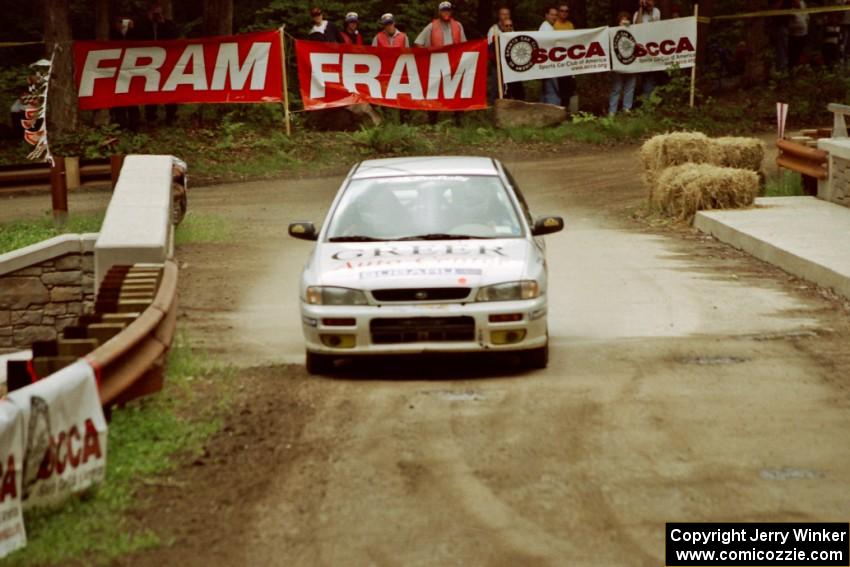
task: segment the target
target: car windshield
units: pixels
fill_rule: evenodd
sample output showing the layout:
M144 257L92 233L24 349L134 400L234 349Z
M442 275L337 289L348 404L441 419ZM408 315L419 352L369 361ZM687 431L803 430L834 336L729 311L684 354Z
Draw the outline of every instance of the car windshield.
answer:
M518 237L522 235L522 228L514 206L500 178L496 176L438 176L434 175L379 178L353 180L345 191L330 222L327 235L328 240L337 242L350 241L417 239L428 240Z

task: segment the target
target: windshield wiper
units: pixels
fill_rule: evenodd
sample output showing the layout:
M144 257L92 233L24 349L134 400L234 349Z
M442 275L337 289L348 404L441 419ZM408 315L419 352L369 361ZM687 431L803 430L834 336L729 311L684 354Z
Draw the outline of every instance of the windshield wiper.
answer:
M386 239L360 235L354 235L350 236L342 236L329 238L329 242L382 242L386 241Z
M396 239L400 241L421 240L457 240L480 239L489 239L489 237L485 237L459 234L435 233L403 237Z

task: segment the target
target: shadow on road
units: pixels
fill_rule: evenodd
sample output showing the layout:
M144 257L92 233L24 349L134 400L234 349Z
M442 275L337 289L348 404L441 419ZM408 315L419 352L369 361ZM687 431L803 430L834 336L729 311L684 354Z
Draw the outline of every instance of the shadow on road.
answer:
M321 377L336 380L370 380L415 381L429 380L436 381L499 378L521 378L531 374L521 365L519 355L507 353L463 353L455 354L400 355L395 356L365 357L354 357L338 361L335 371Z

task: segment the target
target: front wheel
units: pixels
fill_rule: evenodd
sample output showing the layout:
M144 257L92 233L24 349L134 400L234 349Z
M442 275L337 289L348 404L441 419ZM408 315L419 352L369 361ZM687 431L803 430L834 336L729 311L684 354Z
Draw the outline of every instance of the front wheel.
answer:
M325 374L331 372L334 368L335 358L329 355L315 353L308 351L306 353L306 368L308 373L312 375Z
M523 366L529 369L539 370L544 369L548 366L549 352L548 342L545 346L538 348L528 350L521 352L521 358Z

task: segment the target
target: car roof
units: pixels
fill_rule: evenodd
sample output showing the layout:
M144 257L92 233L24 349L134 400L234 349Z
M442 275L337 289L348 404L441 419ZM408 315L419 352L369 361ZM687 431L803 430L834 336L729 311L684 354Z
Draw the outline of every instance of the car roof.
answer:
M427 157L411 157L365 160L354 171L351 179L362 179L382 177L429 175L499 175L493 158L479 157L453 156L429 156Z

